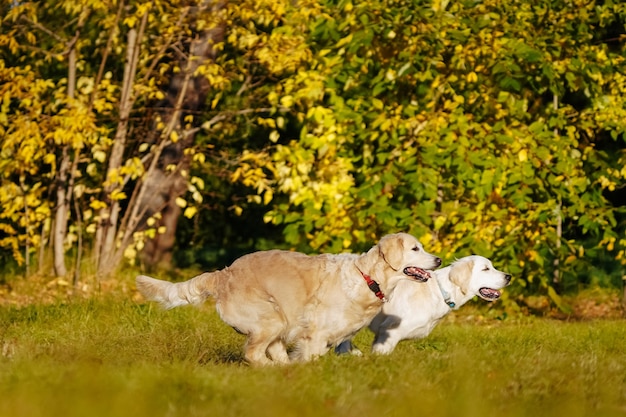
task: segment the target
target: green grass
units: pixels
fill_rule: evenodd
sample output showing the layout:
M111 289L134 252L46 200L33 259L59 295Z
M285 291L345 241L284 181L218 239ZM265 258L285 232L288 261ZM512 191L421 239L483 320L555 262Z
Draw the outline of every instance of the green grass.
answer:
M0 416L22 417L173 416L433 416L626 416L626 321L564 322L536 319L494 321L483 324L443 322L426 340L402 342L391 356L376 357L367 353L362 357L327 355L311 363L280 367L252 368L242 362L243 337L222 323L210 305L202 309L187 307L164 312L154 306L109 299L0 309ZM357 343L365 351L373 336L367 330L358 334Z

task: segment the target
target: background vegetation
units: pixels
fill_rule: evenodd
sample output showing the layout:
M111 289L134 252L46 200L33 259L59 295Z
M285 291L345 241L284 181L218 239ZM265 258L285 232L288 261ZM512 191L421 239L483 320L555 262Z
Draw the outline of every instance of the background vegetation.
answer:
M621 286L626 245L624 205L626 98L625 57L626 3L586 0L382 1L201 1L71 0L30 2L2 0L0 11L0 245L4 265L13 259L27 275L53 264L55 276L81 282L80 272L107 278L125 260L149 266L176 264L183 267L221 268L241 253L271 247L288 247L308 252L365 250L386 233L401 230L416 234L429 250L447 261L472 253L482 254L515 276L509 299L542 293L561 303L557 293L589 286Z

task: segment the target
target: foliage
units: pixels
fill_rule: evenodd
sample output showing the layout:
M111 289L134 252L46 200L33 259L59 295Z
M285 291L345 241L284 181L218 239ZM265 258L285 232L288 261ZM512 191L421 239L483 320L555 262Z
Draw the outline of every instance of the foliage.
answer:
M624 263L624 208L610 204L607 193L622 187L626 175L623 145L625 138L623 27L626 15L624 4L584 2L470 1L451 3L390 1L357 3L326 4L325 12L310 25L309 43L316 61L308 70L305 86L276 98L301 103L305 97L316 101L306 104L300 137L243 157L256 163L234 178L257 175L256 193L270 199L265 186L288 195L289 201L276 201L266 220L285 225L285 237L295 245L307 241L315 251L364 248L382 234L405 229L419 236L428 249L448 260L475 252L491 258L515 275L519 290L543 288L558 302L552 281L570 280L594 262L589 253L607 250ZM306 89L318 91L317 97L306 93ZM609 155L606 148L618 149Z
M543 291L559 302L554 288L571 287L596 259L610 260L609 270L620 270L626 261L625 214L619 199L626 179L624 51L626 4L585 0L495 0L450 2L446 0L288 1L191 2L70 0L30 3L5 0L0 38L0 119L2 182L0 190L0 245L18 260L51 243L51 214L67 203L68 230L63 239L64 249L79 247L82 237L98 255L106 242L114 253L108 266L118 266L120 253L135 261L142 248L165 231L163 204L150 212L138 203L143 197L157 201L165 183L184 190L175 200L186 221L180 229L179 247L288 246L306 251L364 251L385 233L403 230L417 235L429 250L449 260L477 252L514 274L516 291L523 293ZM209 86L198 111L182 99L205 88ZM167 162L168 150L179 147L185 157ZM199 59L194 49L210 48L210 59ZM273 234L282 230L284 242Z
M66 249L80 244L77 240L86 232L97 249L108 248L108 252L103 250L100 264L109 267L118 263L122 253L133 259L147 237L153 237L160 233L159 213L143 222L148 226L138 231L140 219L145 218L145 211L136 209L145 191L148 178L165 147L177 141L185 126L178 130L163 119L153 120L147 110L163 99L169 78L167 74L183 71L173 58L175 52L184 53L185 45L198 27L214 25L214 20L201 20L204 11L181 2L108 2L85 0L68 0L61 3L55 2L29 3L9 2L1 7L7 11L2 22L7 29L0 37L3 58L0 62L3 98L0 116L2 140L2 229L7 235L1 242L2 246L12 248L16 259L23 260L17 249L28 241L27 251L43 246L54 233L48 220L52 209L56 212L72 203L73 213L67 210L55 219L55 232L60 223L70 222L70 228L61 231L61 243ZM197 210L194 205L202 199L198 191L204 182L187 174L187 199L177 200L185 216L193 217ZM207 75L216 86L221 82L218 74ZM167 171L185 173L180 167L172 166ZM206 67L195 68L198 73L211 72ZM195 149L191 148L184 152L192 157ZM64 195L55 201L54 192ZM193 116L184 119L191 126Z

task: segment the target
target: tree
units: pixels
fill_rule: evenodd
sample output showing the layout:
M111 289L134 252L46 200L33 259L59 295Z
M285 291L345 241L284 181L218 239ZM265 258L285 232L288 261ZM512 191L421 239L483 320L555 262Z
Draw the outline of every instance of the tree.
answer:
M3 22L7 35L2 35L4 59L11 71L30 69L33 79L44 80L50 93L78 107L82 113L71 113L50 105L44 112L55 117L62 112L66 124L76 131L77 138L70 144L67 133L28 115L44 135L60 136L59 143L41 142L39 148L47 146L52 153L46 157L52 167L42 188L48 192L45 206L56 213L56 222L41 223L42 236L53 232L57 274L64 275L64 257L70 247L82 252L75 244L86 236L93 247L93 254L99 275L106 275L119 265L122 255L133 261L146 246L157 249L143 259L163 258L163 240L170 241L164 248L169 250L181 208L185 217L193 217L202 201L202 189L206 181L190 174L190 168L205 161L205 153L194 146L195 141L209 151L224 143L221 159L240 153L247 140L238 140L233 148L228 142L242 120L247 125L266 127L263 116L276 111L266 104L259 107L255 102L273 89L264 85L275 75L296 71L295 64L309 57L300 55L301 35L288 33L280 36L236 39L239 34L245 35L250 23L274 25L281 22L287 3L263 2L245 2L232 5L222 2L165 2L153 1L109 2L69 0L62 3L10 4ZM225 54L218 62L214 61L224 47L222 40L225 24L232 25L229 35L241 57ZM91 122L95 133L91 142L80 136L86 120ZM7 127L19 116L16 107L4 107ZM65 87L69 82L59 74L70 74L78 88L73 92ZM24 240L20 235L8 242L17 249ZM201 111L206 102L212 111L201 121ZM14 134L17 143L29 133L22 131ZM278 53L297 52L279 62ZM272 67L270 73L253 72L268 65ZM42 156L32 160L34 166L41 166ZM15 198L15 190L10 190L6 199ZM45 239L41 239L38 247L45 248ZM53 55L55 66L48 65ZM7 170L7 179L15 174Z
M4 163L6 167L3 185L7 201L14 198L22 166L12 164L16 153L23 152L33 175L41 172L46 184L34 183L41 189L56 193L56 200L43 202L43 207L56 213L54 222L28 225L28 231L43 226L42 237L53 231L54 262L57 275L66 275L65 252L83 230L94 233L95 254L100 272L107 275L118 264L123 254L136 257L130 244L142 245L146 237L162 231L157 219L161 206L152 213L152 223L146 214L150 200L143 198L147 192L162 193L161 189L178 182L173 200L181 197L181 191L192 190L191 197L198 199L197 187L185 172L182 151L176 166L163 162L163 151L174 147L178 139L193 126L193 114L183 113L183 105L188 107L190 81L206 76L208 66L196 57L200 48L205 55L218 39L209 39L219 25L219 16L207 1L197 6L168 2L112 2L68 0L62 3L10 3L2 23L10 29L0 38L7 58L2 60L6 84L2 111ZM160 109L156 118L135 116L134 105L147 106L166 99L167 71L182 73L182 78L173 77L178 94ZM7 222L2 228L13 234L2 242L17 249L20 242L29 239ZM45 86L40 95L33 97L14 74L20 74ZM130 135L150 131L158 132L141 144L142 138ZM72 200L76 203L75 217L67 228ZM30 146L32 133L28 128L36 130L38 142ZM17 214L13 209L6 214L14 222ZM41 171L42 161L50 166L50 172ZM32 149L49 149L48 153L32 153ZM191 204L184 214L191 216L195 213ZM22 113L33 105L34 100L37 107L31 113ZM185 149L185 155L192 158L194 149ZM29 178L20 189L32 188ZM181 52L180 59L174 57L176 50ZM126 189L134 190L127 199ZM220 75L210 80L219 83ZM45 238L37 242L43 246ZM66 78L58 77L65 72Z
M16 218L17 212L10 208L6 213L6 219L27 230L23 234L7 223L3 226L9 235L3 242L13 245L23 239L42 245L51 231L54 247L54 265L56 273L61 276L67 273L64 258L70 202L76 176L80 153L84 147L97 145L103 130L96 125L94 117L86 108L84 101L76 97L77 43L89 9L74 9L75 21L75 36L66 36L72 30L54 31L39 23L39 13L46 7L38 8L36 4L12 2L4 20L13 24L7 34L2 36L2 43L8 48L8 59L3 60L4 77L2 118L3 126L3 193L8 205L10 200L15 197L15 178L18 177L26 215L29 207L34 208L35 216L27 215L21 221ZM45 68L51 73L62 71L56 62L66 60L66 77L59 79L57 85L51 80L41 76L37 69ZM49 193L54 189L56 193L56 205L44 200L43 193L46 189ZM53 224L46 223L46 215L54 210L55 215ZM28 60L31 65L6 67L7 61L19 64ZM28 260L28 251L35 246L27 244L25 257L18 257L18 261ZM63 3L64 8L72 8L74 2ZM40 33L46 39L42 42L37 41ZM34 233L42 227L40 235L36 239ZM28 52L20 57L22 51Z

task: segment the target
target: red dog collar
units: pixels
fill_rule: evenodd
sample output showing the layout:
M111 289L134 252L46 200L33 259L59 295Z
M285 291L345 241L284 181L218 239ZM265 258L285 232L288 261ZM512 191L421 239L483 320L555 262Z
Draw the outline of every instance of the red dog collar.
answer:
M387 299L384 294L380 288L379 284L375 281L371 279L371 277L365 274L361 271L359 270L362 276L365 280L369 288L381 301L386 302L387 302Z

